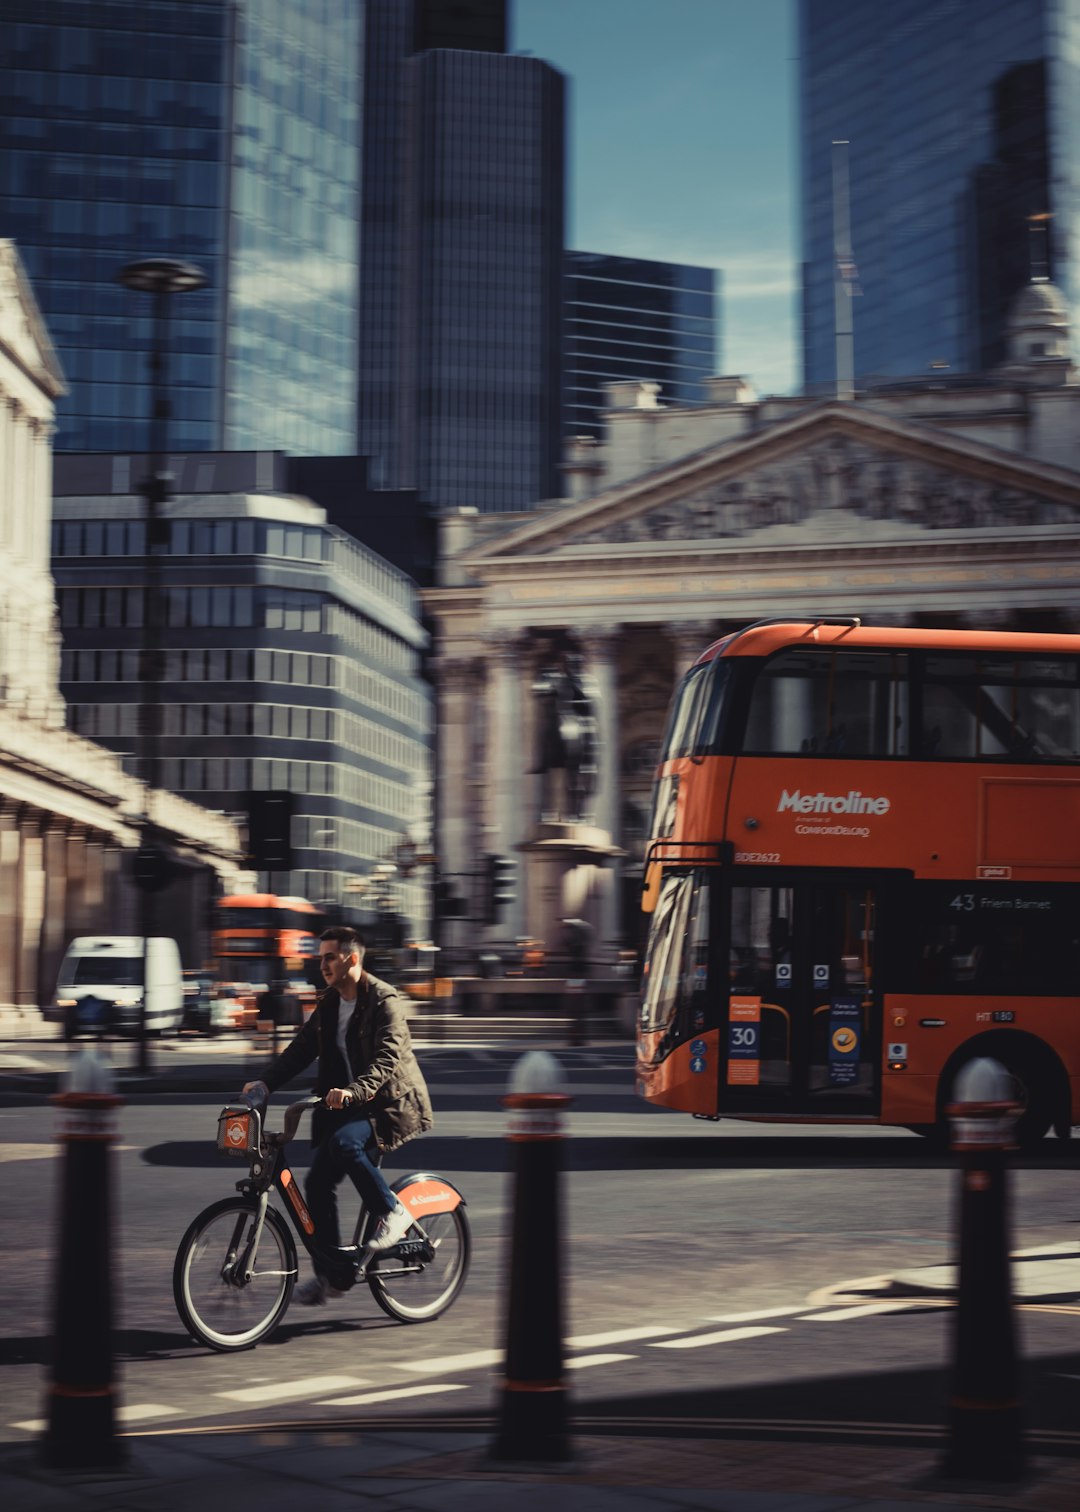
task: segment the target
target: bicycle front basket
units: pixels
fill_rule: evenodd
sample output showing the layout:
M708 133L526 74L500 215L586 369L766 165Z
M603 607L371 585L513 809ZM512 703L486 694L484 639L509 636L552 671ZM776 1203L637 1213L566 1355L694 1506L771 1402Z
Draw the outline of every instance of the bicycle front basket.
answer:
M247 1158L259 1152L261 1132L259 1112L246 1104L226 1106L219 1115L218 1125L217 1148L229 1154Z

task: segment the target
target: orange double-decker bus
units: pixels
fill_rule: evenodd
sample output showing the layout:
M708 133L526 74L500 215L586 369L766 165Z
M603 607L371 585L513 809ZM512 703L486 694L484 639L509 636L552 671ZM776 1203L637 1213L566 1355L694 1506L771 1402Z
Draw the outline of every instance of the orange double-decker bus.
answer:
M637 1047L637 1086L643 1098L702 1117L882 1124L940 1130L956 1073L968 1058L992 1055L1012 1073L1023 1109L1019 1135L1028 1144L1052 1128L1063 1139L1080 1119L1080 636L875 628L854 617L757 623L708 647L675 692L658 768L644 881L644 907L650 916Z
M300 1007L307 1012L314 1006L315 993L304 975L308 960L318 952L318 938L322 917L316 907L304 898L252 894L223 896L215 905L211 943L220 982L250 987L249 1011L254 1009L255 996L276 981L289 981Z

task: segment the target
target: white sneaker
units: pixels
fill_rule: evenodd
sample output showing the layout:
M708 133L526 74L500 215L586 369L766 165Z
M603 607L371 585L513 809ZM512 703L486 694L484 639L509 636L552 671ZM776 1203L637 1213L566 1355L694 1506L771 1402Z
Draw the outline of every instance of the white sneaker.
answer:
M293 1295L293 1300L299 1304L305 1306L324 1305L329 1299L341 1297L344 1293L331 1286L324 1277L316 1275L296 1288Z
M366 1248L370 1253L379 1253L390 1249L404 1238L412 1224L411 1215L400 1202L394 1211L380 1219Z

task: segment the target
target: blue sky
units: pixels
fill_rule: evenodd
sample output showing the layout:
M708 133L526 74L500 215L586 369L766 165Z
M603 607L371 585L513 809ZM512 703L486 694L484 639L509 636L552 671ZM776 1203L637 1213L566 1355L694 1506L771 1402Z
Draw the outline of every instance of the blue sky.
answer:
M762 393L792 392L800 382L797 356L796 37L794 0L512 0L512 47L548 60L570 80L568 158L568 245L577 249L707 265L723 271L721 372L745 374Z

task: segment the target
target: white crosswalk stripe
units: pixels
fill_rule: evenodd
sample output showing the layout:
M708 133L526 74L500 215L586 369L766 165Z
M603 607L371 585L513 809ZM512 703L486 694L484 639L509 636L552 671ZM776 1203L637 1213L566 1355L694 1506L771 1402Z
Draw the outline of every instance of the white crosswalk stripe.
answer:
M795 1321L840 1321L879 1314L907 1310L911 1307L908 1301L892 1301L853 1305L823 1312L800 1314Z
M353 1387L361 1387L372 1384L367 1380L346 1375L296 1379L292 1381L266 1384L216 1393L220 1398L243 1403L267 1403L286 1400L290 1398L301 1399L322 1393L343 1390Z
M419 1385L368 1393L349 1397L318 1402L314 1405L340 1407L365 1405L462 1390L467 1389L465 1384L437 1384Z
M787 1331L778 1327L745 1327L723 1330L706 1334L661 1341L652 1343L649 1348L689 1349L759 1337Z

